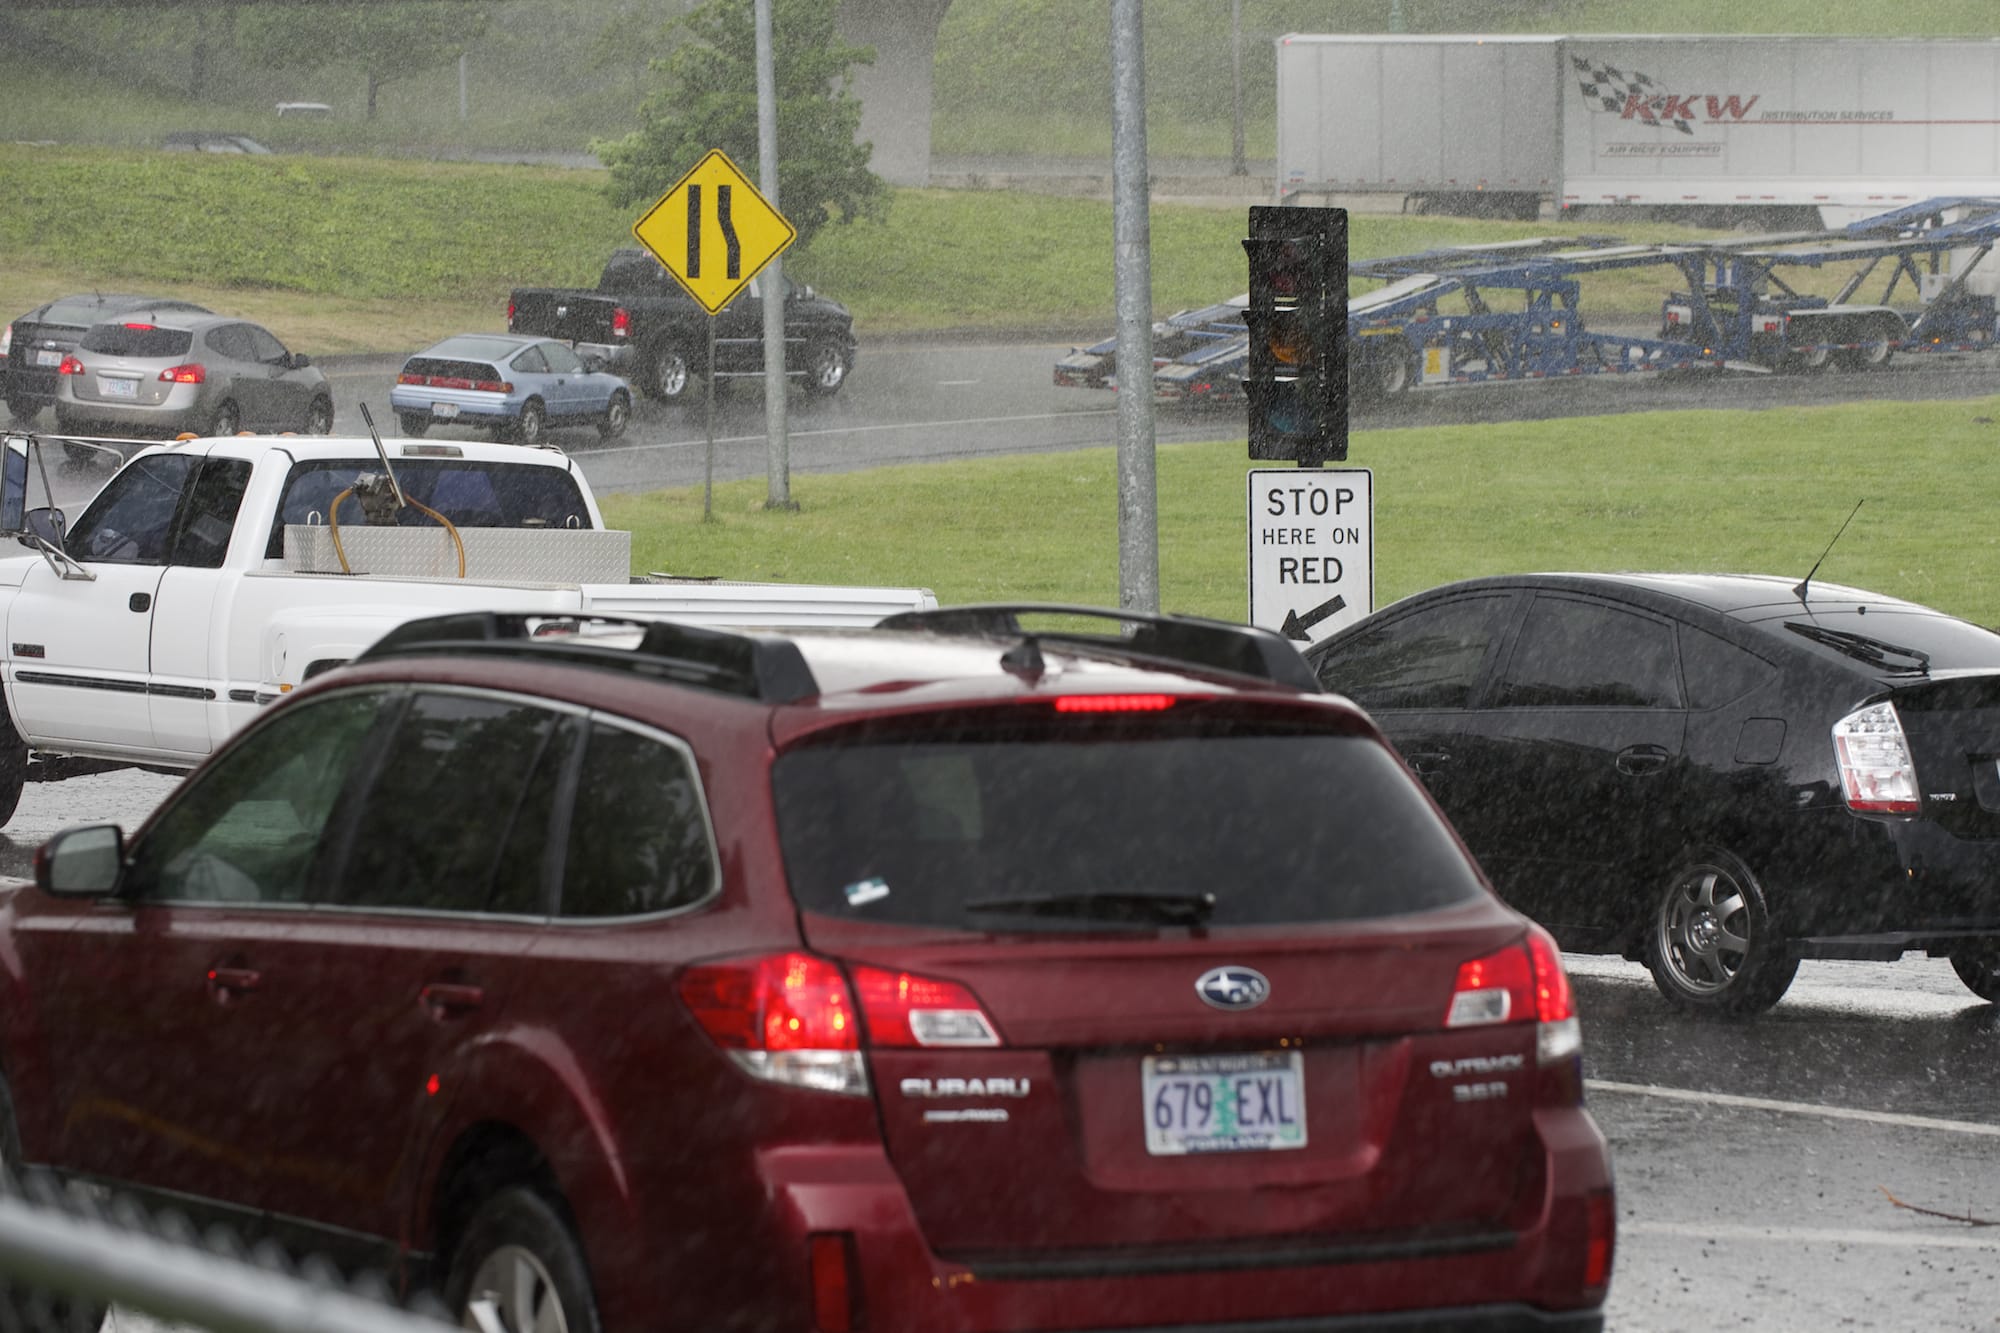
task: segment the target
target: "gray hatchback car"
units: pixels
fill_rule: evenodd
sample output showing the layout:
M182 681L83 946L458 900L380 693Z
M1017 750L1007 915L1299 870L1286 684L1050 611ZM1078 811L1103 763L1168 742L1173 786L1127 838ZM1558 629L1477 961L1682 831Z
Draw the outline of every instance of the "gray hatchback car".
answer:
M326 377L305 355L291 352L263 326L230 316L180 313L136 316L94 324L60 365L56 410L58 431L69 435L110 437L174 435L185 432L228 436L242 430L328 434L333 424L333 404Z

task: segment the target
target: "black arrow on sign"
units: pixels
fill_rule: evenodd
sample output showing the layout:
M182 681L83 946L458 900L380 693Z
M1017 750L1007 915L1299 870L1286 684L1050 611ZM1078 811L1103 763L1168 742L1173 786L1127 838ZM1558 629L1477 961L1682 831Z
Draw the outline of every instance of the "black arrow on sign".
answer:
M1337 595L1302 616L1295 611L1289 611L1281 628L1281 633L1289 639L1304 641L1309 639L1307 632L1311 627L1343 610L1346 605L1343 595Z

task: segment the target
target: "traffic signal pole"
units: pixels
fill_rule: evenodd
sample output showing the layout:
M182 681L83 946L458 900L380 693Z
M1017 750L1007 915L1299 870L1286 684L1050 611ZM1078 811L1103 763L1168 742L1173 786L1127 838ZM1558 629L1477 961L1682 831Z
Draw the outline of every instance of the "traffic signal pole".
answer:
M1155 445L1152 389L1153 363L1150 279L1149 194L1144 109L1143 55L1140 0L1112 0L1111 21L1114 241L1114 277L1116 312L1117 442L1120 608L1156 613L1160 610Z

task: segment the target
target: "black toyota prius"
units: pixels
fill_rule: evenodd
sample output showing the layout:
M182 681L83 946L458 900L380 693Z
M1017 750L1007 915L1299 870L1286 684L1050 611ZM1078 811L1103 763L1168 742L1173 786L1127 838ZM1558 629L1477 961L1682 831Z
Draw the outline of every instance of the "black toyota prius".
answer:
M1536 574L1472 579L1410 597L1343 629L1307 652L1321 683L1366 707L1441 804L1504 897L1546 926L1566 949L1644 959L1666 998L1692 1011L1751 1014L1778 1002L1803 958L1894 960L1911 950L1949 958L1966 985L1983 999L2000 1001L2000 634L1930 608L1846 586L1771 576L1668 574Z

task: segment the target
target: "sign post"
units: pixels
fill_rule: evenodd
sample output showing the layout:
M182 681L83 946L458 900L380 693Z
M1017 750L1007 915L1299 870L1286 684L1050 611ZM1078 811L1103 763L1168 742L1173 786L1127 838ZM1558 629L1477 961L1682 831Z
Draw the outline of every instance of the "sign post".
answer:
M1374 592L1372 471L1364 468L1280 468L1248 471L1249 622L1281 633L1303 648L1372 611Z
M759 272L796 239L796 228L767 200L722 150L711 150L632 226L633 235L710 315L706 385L707 410L704 518L710 517L714 444L714 319Z

